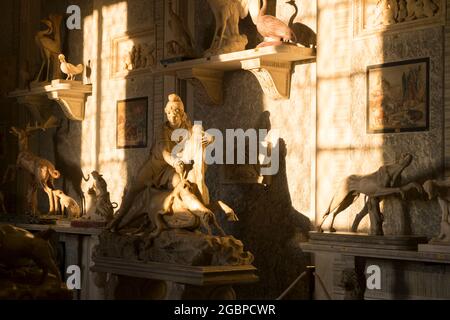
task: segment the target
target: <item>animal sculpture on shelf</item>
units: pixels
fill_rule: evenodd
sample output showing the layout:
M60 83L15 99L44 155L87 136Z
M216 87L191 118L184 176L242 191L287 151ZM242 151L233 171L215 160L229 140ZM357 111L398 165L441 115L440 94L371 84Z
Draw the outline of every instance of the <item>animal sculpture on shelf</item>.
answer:
M59 78L60 74L58 66L58 56L61 52L62 48L61 32L60 30L63 17L62 15L50 15L48 19L41 20L41 22L47 26L47 29L38 32L35 37L35 41L41 53L42 63L38 74L34 82L40 82L44 67L47 66L46 75L44 81L50 81L50 69L52 69L53 79Z
M82 73L84 69L84 68L83 64L79 64L76 66L70 63L66 62L65 57L63 54L59 54L58 58L60 62L60 68L63 73L67 75L66 81L67 80L75 80L75 76Z
M360 222L365 215L369 214L370 218L370 234L375 235L383 235L382 222L382 216L379 205L382 197L399 194L404 198L407 191L415 189L422 193L422 187L418 184L413 182L401 187L397 187L398 182L404 169L409 166L413 158L411 154L405 154L398 162L382 166L376 171L367 175L352 175L348 177L341 183L339 188L332 199L319 227L319 231L323 231L322 226L330 214L333 214L330 231L335 233L334 224L335 219L338 214L346 209L363 193L366 197L366 203L362 211L356 216L352 226L352 231L356 232Z
M408 14L406 6L406 1L404 0L400 0L399 3L399 9L397 18L397 22L403 22L406 18Z
M257 47L283 44L281 43L285 42L296 42L296 36L292 29L285 23L279 19L273 16L266 14L268 4L267 0L263 0L263 4L260 10L256 20L256 26L258 31L264 38L264 42L260 43Z
M114 209L118 206L116 202L112 203L110 200L110 194L107 189L107 184L105 180L101 174L94 170L91 174L94 180L93 186L89 190L87 194L94 198L92 200L95 204L95 214L103 219L108 222L112 220L114 215Z
M189 57L195 57L195 45L191 34L186 24L174 10L173 7L173 0L168 0L168 10L169 16L168 25L171 32L171 40L166 43L170 55L174 56Z
M49 206L49 213L52 214L55 212L55 201L53 192L54 186L53 181L61 176L59 171L55 169L54 165L46 159L37 156L29 150L28 139L31 133L37 130L45 130L51 127L54 123L53 118L51 118L43 125L37 125L32 127L28 124L25 129L12 126L10 132L18 137L19 152L16 163L16 167L24 169L29 172L32 178L27 194L28 206L33 216L37 216L37 189L42 188L48 196Z
M433 17L438 11L439 7L431 0L423 0L423 12L425 17Z
M215 30L210 48L207 50L206 55L212 55L244 50L248 42L247 36L239 34L239 20L245 18L249 12L249 2L257 0L207 0L215 17Z
M61 190L53 190L55 197L59 199L59 201L56 201L56 211L61 211L61 215L62 214L64 213L64 209L66 209L68 214L68 217L72 218L77 219L81 217L81 209L77 202L74 199L67 195Z
M61 283L61 276L54 260L53 250L48 241L55 230L49 229L35 235L23 229L7 224L5 225L0 225L0 265L4 265L9 269L17 268L23 265L28 259L33 261L38 267L42 269L42 273L41 282L44 282L49 275L49 273L56 277L56 279Z
M212 230L210 225L214 226L221 236L227 235L218 223L214 212L201 201L196 185L186 180L182 180L172 192L159 192L155 190L147 190L150 201L146 202L145 210L143 207L143 212L147 212L146 220L141 226L136 233L139 233L145 230L150 239L153 239L160 235L161 231L165 229L189 229L193 230L202 227L207 231L207 234L212 235ZM238 221L233 210L221 202L219 207L224 211L227 216L229 221ZM148 232L150 226L154 226L152 232ZM216 206L215 209L220 208Z
M306 47L315 48L317 44L317 37L315 32L310 28L306 25L298 22L294 23L294 21L298 14L298 7L295 0L291 0L286 3L294 7L295 11L291 17L289 21L288 25L294 33L298 43Z
M449 207L450 199L450 179L448 178L444 180L428 180L423 184L423 188L427 195L430 200L437 198L438 202L440 206L442 215L441 224L440 234L436 238L432 239L432 242L443 242L450 243L450 222L449 215L450 205Z

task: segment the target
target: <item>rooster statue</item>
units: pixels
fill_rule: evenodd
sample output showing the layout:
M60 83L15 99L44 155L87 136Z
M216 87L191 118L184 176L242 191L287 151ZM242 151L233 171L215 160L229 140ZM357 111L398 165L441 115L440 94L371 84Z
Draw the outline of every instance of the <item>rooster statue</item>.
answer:
M65 56L61 53L58 57L61 64L60 65L61 70L64 74L68 74L66 80L75 80L75 76L82 73L84 69L84 68L83 64L79 64L76 66L67 62L66 63Z

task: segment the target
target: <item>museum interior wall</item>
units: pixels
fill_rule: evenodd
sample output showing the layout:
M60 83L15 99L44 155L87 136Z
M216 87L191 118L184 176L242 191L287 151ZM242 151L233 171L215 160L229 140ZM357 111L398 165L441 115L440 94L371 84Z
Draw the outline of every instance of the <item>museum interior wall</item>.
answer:
M83 82L92 84L92 93L87 99L83 121L69 121L55 104L41 108L39 116L55 115L59 122L58 128L39 133L31 138L30 144L34 152L54 162L63 176L55 185L78 201L91 184L82 179L96 169L108 183L111 200L120 206L124 190L147 158L156 134L164 122L164 109L168 94L175 92L182 96L191 119L201 121L205 129L265 129L278 132L279 172L267 184L254 182L258 177L251 166L210 165L205 176L211 196L227 202L241 219L235 225L222 220L225 230L240 240L255 257L253 264L258 270L259 282L234 287L239 299L273 299L283 292L309 265L315 264L325 287L317 285L316 298L326 298L326 290L335 298L343 298L343 289L339 285L339 274L347 264L339 254L323 253L314 255L300 248L320 221L341 181L345 176L374 172L384 164L399 161L405 153L413 155L412 163L402 172L402 183L442 177L445 169L445 77L444 63L450 55L446 50L448 19L445 14L446 1L435 1L442 9L436 16L405 22L369 23L374 1L342 0L294 1L294 5L279 0L269 1L269 12L292 25L300 22L307 27L306 40L317 43L317 58L295 62L292 72L289 99L273 99L264 93L260 83L251 72L240 70L225 73L223 83L223 101L216 106L197 85L162 74L153 74L152 69L165 56L167 4L162 0L72 0L22 0L1 2L0 90L3 94L24 86L23 79L40 64L34 38L41 19L54 12L64 12L69 5L80 5L82 16L82 30L65 30L66 43L64 52L69 62L84 64ZM409 60L429 68L429 111L410 115L412 129L382 132L369 128L378 125L376 110L367 110L367 79L370 66ZM432 237L439 233L441 216L438 204L413 195L407 204L396 196L387 196L382 202L385 235L412 235ZM387 286L386 290L372 298L401 297L449 297L448 287L430 294L411 287L410 283L426 282L437 273L442 281L450 280L450 268L446 266L406 262L400 265L375 258L375 264L383 264L393 277L403 277L400 270L406 270L402 285ZM147 123L147 135L138 148L117 147L117 105L121 100L147 98L149 112L137 115ZM18 150L16 139L7 132L11 125L23 126L36 120L28 109L13 99L1 97L0 102L0 138L5 140L5 150L0 150L0 165L2 170L15 161ZM175 7L186 19L194 32L198 49L207 50L214 30L214 17L206 0L175 1ZM19 173L18 182L4 182L2 189L12 212L23 211L26 176ZM364 196L360 196L354 205L336 217L335 226L338 231L349 231L356 216L364 206ZM240 21L240 30L249 36L247 48L254 48L258 42L256 28L248 17ZM138 46L146 62L136 65L132 60L126 66L123 48ZM306 299L309 294L306 282L299 282L288 298ZM369 218L365 217L358 228L360 232L369 232ZM87 241L84 246L93 247Z

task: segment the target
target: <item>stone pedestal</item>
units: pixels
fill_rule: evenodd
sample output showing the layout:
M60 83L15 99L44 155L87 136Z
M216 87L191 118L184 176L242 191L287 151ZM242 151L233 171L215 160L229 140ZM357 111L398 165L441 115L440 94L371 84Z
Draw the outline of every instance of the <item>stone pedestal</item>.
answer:
M91 270L103 275L102 283L98 282L98 285L104 286L107 299L124 299L187 300L204 300L208 299L219 300L231 300L236 298L232 285L250 283L258 281L256 274L256 268L250 265L232 266L191 266L163 263L137 261L108 257L94 257L94 265Z
M431 242L427 244L420 244L418 248L419 251L422 252L437 253L441 253L450 254L450 243L446 242L441 242L435 241L437 242Z
M89 228L76 228L68 226L58 225L19 224L15 224L16 226L27 230L31 232L38 232L51 228L55 230L57 235L55 240L58 247L57 252L60 270L62 278L66 281L69 275L66 272L68 267L72 265L79 266L81 273L81 289L72 290L73 300L96 300L104 298L104 293L102 289L95 285L96 275L89 269L93 265L92 258L93 248L98 244L98 236L103 229Z
M450 253L420 250L419 248L429 248L430 244L426 244L427 239L423 237L395 236L370 236L361 234L345 233L321 233L311 232L309 242L301 244L303 251L314 253L314 262L316 266L316 273L320 280L316 280L316 299L326 299L328 294L334 299L449 299L448 283L450 283ZM369 277L373 274L373 270L379 270L379 288L367 287Z

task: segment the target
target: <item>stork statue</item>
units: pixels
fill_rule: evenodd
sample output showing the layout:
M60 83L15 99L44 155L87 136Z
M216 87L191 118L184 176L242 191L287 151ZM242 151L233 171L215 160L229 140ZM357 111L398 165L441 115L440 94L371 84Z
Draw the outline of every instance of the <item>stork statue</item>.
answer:
M257 47L282 44L282 42L287 42L291 41L296 42L296 37L292 29L285 23L279 19L271 15L266 15L268 5L267 0L263 0L263 4L260 10L256 20L256 26L258 31L264 38L264 42L260 43Z
M45 65L47 67L45 79L46 82L50 80L50 67L52 70L52 78L56 79L60 77L59 64L58 56L61 52L61 36L60 27L63 16L61 15L50 15L48 19L41 20L41 22L47 26L47 29L37 32L35 37L35 41L40 51L42 62L39 72L34 82L39 82Z

